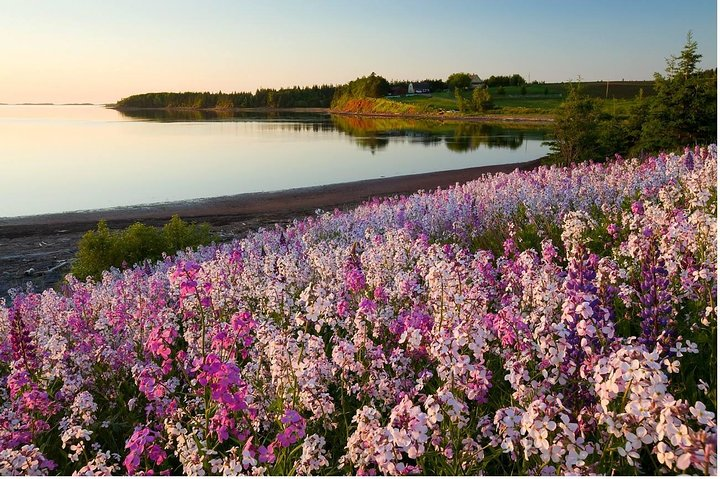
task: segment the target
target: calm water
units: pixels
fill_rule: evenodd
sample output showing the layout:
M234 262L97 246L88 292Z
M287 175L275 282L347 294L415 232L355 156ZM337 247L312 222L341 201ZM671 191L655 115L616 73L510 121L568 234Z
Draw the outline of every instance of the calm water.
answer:
M0 217L7 217L154 203L319 185L408 174L528 161L546 155L547 148L541 145L546 133L541 130L506 129L478 124L456 124L388 119L376 120L303 114L275 116L230 115L190 112L170 115L165 112L123 113L97 106L0 106Z

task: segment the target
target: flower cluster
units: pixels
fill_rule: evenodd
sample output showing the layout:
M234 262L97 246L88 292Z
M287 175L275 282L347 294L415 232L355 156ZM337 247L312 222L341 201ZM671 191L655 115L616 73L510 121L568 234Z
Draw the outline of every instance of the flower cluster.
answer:
M609 162L491 175L448 189L370 201L349 212L325 212L284 227L263 229L230 243L177 253L151 266L105 272L100 281L69 279L62 292L14 292L11 305L0 304L0 474L9 474L425 474L607 474L716 473L715 347L717 320L716 146L637 160L617 157Z

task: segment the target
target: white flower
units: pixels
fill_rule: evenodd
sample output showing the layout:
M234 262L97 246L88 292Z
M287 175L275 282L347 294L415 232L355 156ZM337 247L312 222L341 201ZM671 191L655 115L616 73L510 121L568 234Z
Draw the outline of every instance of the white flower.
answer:
M674 361L670 361L669 359L665 359L663 362L666 366L668 370L668 372L673 373L679 373L680 369L680 362L676 360Z
M677 459L677 464L676 464L678 469L683 470L687 469L690 466L691 462L692 454L688 453L686 453L682 455Z
M660 463L668 467L672 467L675 456L673 450L666 443L662 442L657 445L655 449L657 458Z
M588 302L581 302L583 303L577 305L575 309L576 314L578 314L584 318L587 319L591 318L593 315L593 311L591 307Z
M690 411L696 418L700 424L709 425L713 425L712 421L715 415L713 412L707 411L705 405L698 401L694 405L689 408Z
M707 383L701 379L700 379L698 385L697 383L697 388L705 393L707 393L709 389L709 387L708 383Z

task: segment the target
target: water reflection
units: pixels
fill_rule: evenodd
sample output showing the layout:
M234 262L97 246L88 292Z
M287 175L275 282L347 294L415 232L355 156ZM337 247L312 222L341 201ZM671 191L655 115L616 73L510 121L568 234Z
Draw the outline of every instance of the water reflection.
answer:
M285 111L243 111L221 110L203 110L181 109L174 110L160 109L145 109L131 110L118 110L121 115L129 119L144 121L153 121L169 123L176 122L201 121L228 121L259 120L264 121L283 120L316 122L328 117L328 115L309 112Z
M492 125L381 118L377 119L288 112L264 114L205 111L176 111L152 110L120 113L106 108L71 106L0 106L0 217L156 203L340 183L369 179L524 162L544 156L548 148L542 144L545 131Z
M298 112L250 112L198 110L131 110L120 112L126 117L137 120L167 122L222 121L259 121L259 129L299 132L329 132L336 131L349 136L357 146L374 154L387 149L391 143L399 141L422 145L428 147L437 147L442 143L449 151L460 153L475 151L482 147L517 150L528 140L545 141L548 130L542 127L512 126L485 123L393 118L378 118Z
M482 146L492 148L519 149L526 139L544 141L547 131L541 128L513 127L505 127L501 125L483 123L387 118L375 118L351 116L332 116L332 120L337 129L353 137L362 139L361 146L369 144L376 148L376 143L369 143L367 139L372 138L389 140L401 138L413 143L418 143L427 146L435 146L442 142L450 151L457 152L475 151ZM385 147L388 142L377 142Z

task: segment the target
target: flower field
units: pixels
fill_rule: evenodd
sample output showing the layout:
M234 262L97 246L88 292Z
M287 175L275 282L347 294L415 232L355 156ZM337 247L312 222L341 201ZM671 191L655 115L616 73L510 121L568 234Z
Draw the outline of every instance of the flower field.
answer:
M261 230L240 241L181 253L156 264L105 273L101 282L70 281L63 292L17 293L11 304L0 306L0 474L433 474L716 474L716 249L717 155L715 145L643 160L617 158L610 162L488 176L450 189L368 202L350 212L327 212L275 230Z

